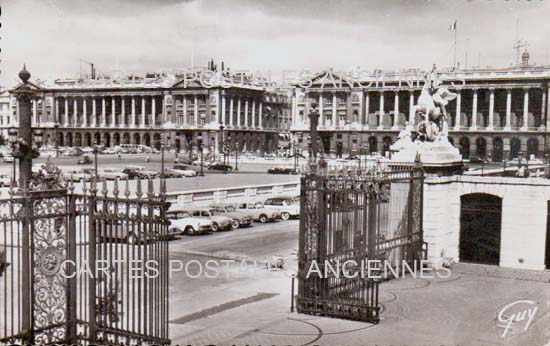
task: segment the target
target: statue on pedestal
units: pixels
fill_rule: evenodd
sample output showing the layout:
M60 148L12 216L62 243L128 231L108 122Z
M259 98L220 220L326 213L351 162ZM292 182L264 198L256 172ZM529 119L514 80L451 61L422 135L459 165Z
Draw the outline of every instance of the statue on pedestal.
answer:
M448 125L446 109L448 102L454 100L457 95L451 92L445 87L443 87L437 77L435 66L431 73L426 75L426 81L415 108L415 113L421 116L423 120L418 126L418 140L433 142L443 140L447 140L448 134Z

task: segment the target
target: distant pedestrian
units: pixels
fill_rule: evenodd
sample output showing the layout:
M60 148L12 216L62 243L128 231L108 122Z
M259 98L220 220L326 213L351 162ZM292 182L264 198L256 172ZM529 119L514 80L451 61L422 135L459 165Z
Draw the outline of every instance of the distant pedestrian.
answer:
M149 163L150 161L150 157L148 156L145 157L145 162Z
M121 160L121 155L122 154L118 153L118 160Z

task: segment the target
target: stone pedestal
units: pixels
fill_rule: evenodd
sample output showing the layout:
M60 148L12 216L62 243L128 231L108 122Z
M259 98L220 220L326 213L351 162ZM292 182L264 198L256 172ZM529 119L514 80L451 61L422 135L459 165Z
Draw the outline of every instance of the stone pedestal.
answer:
M438 176L446 176L462 174L463 170L463 161L458 149L452 146L446 137L442 137L438 140L433 142L425 142L417 141L413 142L408 138L400 140L394 144L391 149L396 152L392 155L391 162L395 164L411 163L419 159L423 166L427 174Z

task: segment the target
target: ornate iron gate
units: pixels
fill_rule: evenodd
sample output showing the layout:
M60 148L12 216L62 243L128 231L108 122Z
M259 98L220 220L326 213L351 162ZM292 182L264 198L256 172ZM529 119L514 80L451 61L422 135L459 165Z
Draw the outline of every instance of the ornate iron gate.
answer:
M403 262L412 265L416 261L424 258L426 250L422 235L422 192L424 173L419 163L412 165L368 167L368 171L340 170L321 175L309 174L301 178L301 206L297 308L299 312L372 322L377 323L379 319L378 290L379 279L372 277L380 275L385 280L384 271L378 269L368 274L369 261L380 260L379 268L384 263L393 269L389 273L401 272Z
M58 183L57 172L50 165L47 176L36 180L47 184L35 185L22 195L10 188L10 195L0 201L0 265L2 269L0 280L0 343L14 343L49 344L53 343L166 344L170 343L168 336L168 226L165 215L168 205L164 200L164 194L154 194L152 182L148 182L147 194L142 194L139 180L135 193L130 193L127 182L123 192L118 192L118 181L108 191L106 181L99 192L97 185L83 186L75 193L75 186Z

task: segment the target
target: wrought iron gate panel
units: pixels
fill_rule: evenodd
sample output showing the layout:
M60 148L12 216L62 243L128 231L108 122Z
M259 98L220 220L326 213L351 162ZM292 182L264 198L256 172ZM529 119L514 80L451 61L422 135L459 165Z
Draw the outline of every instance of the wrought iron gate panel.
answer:
M95 184L90 189L84 185L81 193L74 193L74 188L31 192L23 196L14 194L0 201L0 265L4 264L0 278L0 343L58 343L169 344L168 331L168 224L166 220L167 204L163 196L153 193L151 181L147 194L141 194L141 183L131 198L128 188L120 198L117 188L108 196L105 186L100 195Z
M365 274L366 261L375 260L384 261L399 273L402 262L410 263L423 258L424 245L422 235L422 191L424 172L419 164L400 166L393 165L382 170L370 170L366 172L350 172L322 175L308 174L301 178L301 211L299 245L299 260L297 308L300 312L366 321L377 323L379 319L378 292L379 279L370 278Z

